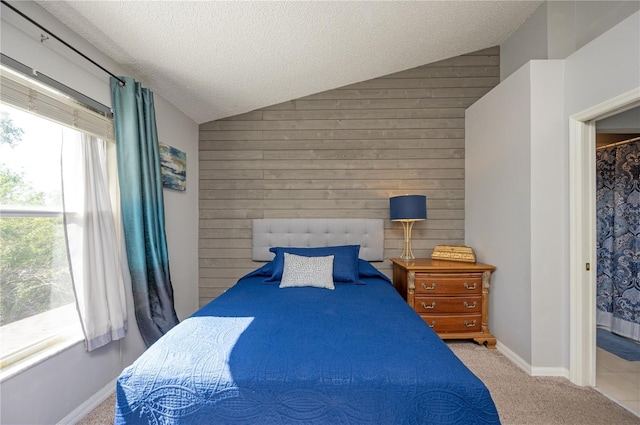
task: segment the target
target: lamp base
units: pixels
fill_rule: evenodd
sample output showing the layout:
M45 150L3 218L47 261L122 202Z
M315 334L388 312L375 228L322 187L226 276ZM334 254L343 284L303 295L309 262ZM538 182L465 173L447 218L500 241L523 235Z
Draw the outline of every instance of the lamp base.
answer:
M402 255L400 257L401 260L405 262L411 262L416 259L415 258L411 253L408 256Z
M404 246L403 251L400 257L400 259L406 262L413 261L415 257L412 252L411 239L411 231L415 221L402 221L403 226L404 230Z

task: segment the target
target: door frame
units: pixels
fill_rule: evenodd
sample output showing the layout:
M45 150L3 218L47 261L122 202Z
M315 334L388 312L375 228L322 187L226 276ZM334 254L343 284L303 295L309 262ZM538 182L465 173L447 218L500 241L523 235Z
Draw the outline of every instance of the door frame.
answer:
M574 384L584 386L595 386L596 329L596 211L595 188L595 121L614 115L640 105L640 87L639 87L572 115L569 119L569 187L570 199L569 206L570 250L569 254L570 268L570 286L569 290L570 310L570 329L569 378Z

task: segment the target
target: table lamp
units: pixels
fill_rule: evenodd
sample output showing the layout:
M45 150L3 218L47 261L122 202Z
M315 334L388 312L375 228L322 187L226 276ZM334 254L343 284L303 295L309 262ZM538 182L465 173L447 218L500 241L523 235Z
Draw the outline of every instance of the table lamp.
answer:
M404 261L409 261L415 259L411 246L411 231L413 226L416 221L426 220L427 216L426 205L426 196L422 195L403 195L390 198L390 220L394 221L398 221L402 223L404 230L404 248L400 258Z

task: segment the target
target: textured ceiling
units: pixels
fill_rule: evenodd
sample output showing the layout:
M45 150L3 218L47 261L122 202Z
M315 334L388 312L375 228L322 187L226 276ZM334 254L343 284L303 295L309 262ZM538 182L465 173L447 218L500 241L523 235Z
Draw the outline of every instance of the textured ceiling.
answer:
M37 1L41 6L122 66L124 70L173 104L199 124L407 69L500 44L533 13L541 1L451 1L388 1L320 2L304 1L266 2L192 1Z

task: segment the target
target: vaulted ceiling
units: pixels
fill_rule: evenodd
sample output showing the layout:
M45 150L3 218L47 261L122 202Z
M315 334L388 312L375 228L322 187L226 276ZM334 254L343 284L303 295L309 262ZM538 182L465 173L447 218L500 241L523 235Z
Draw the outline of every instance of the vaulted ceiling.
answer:
M121 65L124 70L173 104L199 124L381 76L500 44L533 13L542 1L472 1L435 1L264 1L38 1L39 5Z

